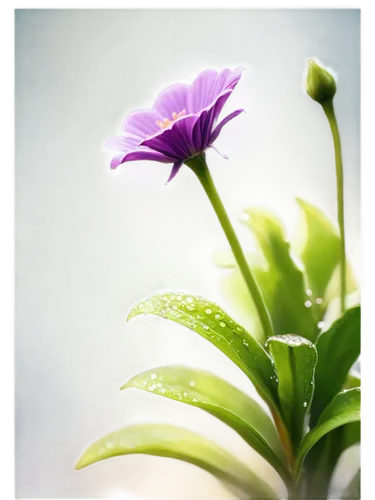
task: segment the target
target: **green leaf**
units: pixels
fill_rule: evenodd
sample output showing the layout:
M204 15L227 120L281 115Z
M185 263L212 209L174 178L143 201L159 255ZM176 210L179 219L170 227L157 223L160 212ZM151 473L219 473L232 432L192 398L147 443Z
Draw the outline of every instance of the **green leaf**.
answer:
M318 421L316 426L309 432L305 436L302 442L296 463L297 476L304 460L304 459L311 448L324 436L333 430L343 425L359 421L360 419L360 388L355 388L347 391L343 391L336 395L329 405L325 408Z
M297 266L290 254L290 245L286 240L285 232L279 219L272 214L264 210L252 208L247 208L244 213L249 217L241 219L252 231L255 235L268 265L267 271L258 277L261 290L270 313L276 334L299 333L311 341L315 341L319 330L317 325L319 320L316 309L317 305L306 292L306 285L303 273Z
M344 389L346 390L351 389L355 387L360 387L361 385L361 381L360 374L354 370L352 370L347 376L344 383L343 388Z
M335 269L326 289L323 300L323 314L330 302L336 298L340 298L340 287L341 283L340 272L340 264ZM354 275L353 271L349 262L346 262L346 285L347 303L348 305L348 300L351 294L357 290L358 288Z
M356 474L355 474L353 478L344 490L340 498L342 499L346 499L350 500L359 499L361 498L360 488L361 476L361 470L360 468Z
M135 376L120 388L135 388L156 394L200 408L215 416L233 429L251 446L274 467L283 479L289 480L290 476L284 464L284 454L274 425L271 419L261 406L241 391L224 380L210 373L180 365L161 367L146 371Z
M241 273L237 268L231 272L223 276L220 280L220 287L225 300L232 307L234 312L238 317L242 325L260 342L264 343L265 340L262 326L254 303L249 293L248 289ZM262 270L250 266L256 281L261 290L267 306L271 314L270 310L267 303L268 298L272 295L272 291L266 290L268 279L268 273Z
M297 238L293 246L298 256L304 264L308 282L310 288L316 297L320 298L324 297L325 291L335 269L339 262L339 251L340 240L337 226L322 211L303 200L297 198L297 202L301 210L301 221L297 230Z
M360 353L360 325L361 307L357 306L346 311L343 316L332 325L330 329L320 335L316 345L318 353L318 361L315 373L315 392L311 410L312 424L314 425L321 413L333 398L342 388L348 375L349 371L357 359Z
M278 391L282 412L292 443L294 452L297 451L303 436L305 417L309 410L312 398L314 386L314 371L317 360L317 354L315 346L309 340L294 334L270 337L267 342L272 357L274 361L279 380Z
M140 314L151 314L174 321L189 328L208 340L238 366L250 379L261 396L275 408L277 404L277 390L276 373L269 356L260 343L222 310L218 305L198 296L193 296L188 293L156 293L135 305L128 316L128 320Z
M191 463L209 472L218 478L242 489L255 498L269 498L276 499L277 495L266 483L247 467L218 445L188 430L168 425L148 424L142 424L124 428L106 435L87 448L78 460L75 468L79 469L108 458L131 454L146 454L174 458Z
M340 303L338 298L333 299L329 306L326 314L324 320L325 328L331 326L333 322L340 318L341 315L340 310ZM356 290L346 296L346 305L347 309L351 309L353 307L358 306L362 307L362 290Z

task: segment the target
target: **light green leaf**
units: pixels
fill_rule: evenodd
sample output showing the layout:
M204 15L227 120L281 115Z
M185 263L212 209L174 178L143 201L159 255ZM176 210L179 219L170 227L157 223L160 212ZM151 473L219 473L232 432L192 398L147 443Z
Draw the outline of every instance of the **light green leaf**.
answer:
M150 392L203 409L216 417L236 431L251 446L277 470L281 477L287 481L290 477L284 464L284 454L274 425L271 419L261 406L241 391L224 380L210 373L180 365L173 365L149 370L135 376L120 388L135 388Z
M322 413L315 427L309 432L305 436L302 442L296 463L296 470L298 475L304 459L311 448L324 436L333 430L346 424L356 422L360 420L360 388L355 388L347 391L339 392Z
M326 289L323 300L323 314L328 306L330 302L336 298L340 298L340 287L341 283L340 272L340 264L335 269L329 282ZM347 300L353 292L357 291L358 287L353 271L349 262L346 262L346 288ZM348 304L348 302L345 303Z
M218 478L242 489L253 497L258 498L270 498L276 500L277 496L267 483L217 444L202 437L191 431L169 425L149 424L142 424L124 428L106 435L87 448L78 460L75 468L79 469L105 459L117 456L132 454L146 454L174 458L191 463L209 472Z
M148 297L134 306L129 315L128 320L140 314L151 314L174 321L189 328L208 340L232 360L250 379L261 396L269 403L275 407L277 403L277 390L276 373L269 356L260 343L222 310L218 305L198 296L193 296L188 293L158 293Z
M332 325L330 329L320 335L316 345L318 353L318 361L315 373L315 392L311 410L312 424L314 425L321 413L332 399L342 388L348 375L349 371L357 359L360 353L360 327L361 307L357 306L346 311L343 316Z
M340 240L337 226L322 211L303 200L297 198L297 202L301 210L301 221L298 227L296 237L293 248L298 256L304 264L309 287L317 298L323 298L328 284L339 261L339 250Z
M293 334L270 337L267 342L272 357L274 361L279 380L278 392L283 417L290 436L294 452L298 450L304 431L305 416L309 410L312 398L314 386L314 372L317 360L317 354L315 346L308 340L302 337Z
M329 306L326 314L324 318L324 323L326 330L335 321L341 316L340 311L340 306L339 299L333 299ZM356 290L346 296L346 305L347 309L351 309L353 307L358 306L362 306L362 290Z
M276 334L286 334L291 333L300 334L311 341L315 341L319 330L317 324L319 320L316 310L316 305L306 291L306 285L303 273L297 266L290 254L290 246L286 239L284 228L277 217L265 210L249 208L244 213L249 217L241 219L252 231L256 237L262 251L267 262L268 268L262 275L257 276L265 301L270 313Z
M347 390L356 387L360 387L361 385L361 381L360 374L354 370L353 370L351 371L350 371L346 378L345 382L343 386L343 389Z

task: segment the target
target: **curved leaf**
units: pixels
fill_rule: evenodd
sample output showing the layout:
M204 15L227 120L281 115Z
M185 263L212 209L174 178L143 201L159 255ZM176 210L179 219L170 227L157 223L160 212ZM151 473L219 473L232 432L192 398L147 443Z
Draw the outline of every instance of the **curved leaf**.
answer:
M247 208L244 213L249 217L241 219L251 230L256 237L268 265L263 286L260 280L259 285L262 291L273 322L275 334L301 333L308 340L315 341L319 330L317 325L319 318L316 312L316 308L307 292L304 276L290 255L290 246L286 239L285 232L279 219L267 211L253 208Z
M328 307L327 312L324 318L324 324L326 330L331 326L333 322L340 318L341 314L340 313L340 306L339 299L337 298L332 300ZM351 309L353 307L358 306L362 307L362 290L356 290L346 296L346 305L347 309Z
M238 317L244 327L251 331L253 336L260 342L264 344L266 339L264 335L263 328L261 323L254 303L250 295L242 274L237 268L226 274L220 278L220 288L227 303L232 307L234 312ZM270 299L272 297L273 283L268 286L268 272L253 266L249 263L255 279L261 290L272 319L272 311L269 307Z
M250 379L261 396L275 407L277 403L277 390L276 373L269 356L260 343L224 312L218 305L200 297L196 297L189 294L177 293L156 293L135 305L128 316L128 320L140 314L150 314L172 320L189 328L208 340L232 360Z
M284 465L284 454L274 425L271 419L261 406L241 391L224 380L210 373L180 365L173 365L148 370L133 377L125 384L120 389L135 388L156 394L200 408L215 416L233 429L251 446L274 467L283 479L288 481L290 477Z
M318 421L316 426L309 432L305 436L302 442L296 463L296 469L298 474L307 452L324 436L333 430L346 424L359 421L360 419L360 388L355 388L347 391L343 391L336 395L329 405L325 408Z
M329 282L335 269L339 262L340 240L337 226L322 211L303 200L297 198L297 202L301 210L302 218L297 230L297 234L295 242L293 246L298 256L304 264L309 286L316 297L323 298Z
M276 500L277 496L267 483L217 444L202 437L189 430L167 425L149 424L140 424L120 429L101 438L86 449L79 459L75 468L79 469L108 458L130 454L146 454L174 458L191 463L211 473L218 478L242 489L255 498L271 498Z
M342 317L333 324L330 329L320 335L316 344L318 355L318 361L315 373L315 391L311 410L312 424L314 425L323 410L337 393L342 389L350 369L354 364L360 353L360 325L361 309L359 306L347 310Z
M361 381L360 374L354 370L350 371L345 380L343 387L343 389L347 390L356 387L360 387L361 385Z
M279 380L278 391L282 412L292 443L295 454L300 444L304 430L305 417L310 408L314 387L314 372L317 360L317 354L315 346L308 340L297 335L289 334L290 335L275 336L268 339L267 343L277 371Z

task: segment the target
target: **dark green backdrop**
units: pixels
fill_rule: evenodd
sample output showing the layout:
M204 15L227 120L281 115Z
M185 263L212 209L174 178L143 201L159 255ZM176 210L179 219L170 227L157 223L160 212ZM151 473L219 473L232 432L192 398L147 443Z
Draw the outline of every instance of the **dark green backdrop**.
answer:
M199 364L226 364L210 346L156 320L145 320L124 326L124 315L135 301L155 291L180 288L218 299L214 284L215 272L206 265L207 252L224 242L194 180L185 171L168 190L161 186L168 170L159 166L133 166L111 177L105 167L108 156L101 148L105 139L117 133L122 117L130 110L151 105L158 90L177 80L190 80L201 68L245 64L249 69L230 106L249 106L252 115L240 118L221 141L221 149L232 153L231 163L210 154L211 168L230 212L237 204L255 200L268 201L292 222L295 210L290 194L301 190L319 201L334 215L334 188L329 134L319 107L300 92L305 57L317 56L340 75L337 107L344 145L346 176L346 207L349 220L349 238L357 253L360 236L361 86L361 11L355 8L167 9L115 9L67 10L53 8L16 10L14 28L14 162L15 180L14 325L16 362L15 383L16 495L83 495L96 490L83 475L74 475L70 468L78 452L90 440L112 428L134 420L161 415L171 405L140 394L118 394L118 387L129 375L153 365L182 361Z

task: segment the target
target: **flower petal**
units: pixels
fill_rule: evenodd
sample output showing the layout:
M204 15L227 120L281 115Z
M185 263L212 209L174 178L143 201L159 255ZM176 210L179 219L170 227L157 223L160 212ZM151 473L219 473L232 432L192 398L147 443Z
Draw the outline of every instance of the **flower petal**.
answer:
M201 112L193 130L193 140L196 150L200 152L204 151L212 141L210 141L214 125L225 103L233 91L229 88L216 98L210 106L203 110Z
M245 68L238 68L234 70L226 69L219 73L211 69L201 72L193 82L188 96L187 109L187 113L195 113L211 104L219 94L228 89L234 89L240 78Z
M172 120L173 118L172 113L179 113L184 110L188 111L187 110L187 97L190 90L190 85L177 83L168 87L161 92L158 96L154 104L153 109L160 115L162 119L166 118Z
M139 143L139 139L134 136L129 136L117 135L106 140L104 144L103 149L108 149L111 151L116 151L120 152L124 151L128 151L137 147Z
M219 123L215 128L212 133L209 142L210 145L213 144L218 137L224 125L244 111L244 109L237 109L231 113L222 120Z
M165 184L167 185L176 175L180 169L183 163L184 162L180 161L174 164L172 170L168 179Z
M162 116L157 113L154 109L140 109L129 114L125 119L122 126L121 131L123 135L128 136L133 136L139 138L139 142L145 138L149 135L152 135L158 131L159 129L157 122L162 119Z
M124 152L113 157L110 164L110 168L113 170L117 168L119 165L123 163L125 155Z
M172 126L167 128L155 136L145 140L140 144L150 148L178 161L183 161L201 152L201 151L196 150L193 140L192 135L193 128L199 117L195 115L188 115L180 118L174 122Z
M148 160L155 161L163 163L170 163L174 162L174 159L158 152L150 150L146 150L146 148L140 148L139 150L130 152L125 155L123 162L131 161L144 160Z

